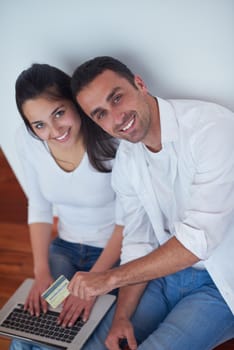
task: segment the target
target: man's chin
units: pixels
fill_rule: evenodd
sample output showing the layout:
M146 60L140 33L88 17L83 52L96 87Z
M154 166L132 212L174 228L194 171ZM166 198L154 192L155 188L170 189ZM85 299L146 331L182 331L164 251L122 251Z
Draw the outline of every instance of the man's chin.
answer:
M129 142L133 143L137 143L141 141L142 139L142 138L135 136L137 135L131 135L133 136L129 135L125 135L127 136L124 136L121 138Z

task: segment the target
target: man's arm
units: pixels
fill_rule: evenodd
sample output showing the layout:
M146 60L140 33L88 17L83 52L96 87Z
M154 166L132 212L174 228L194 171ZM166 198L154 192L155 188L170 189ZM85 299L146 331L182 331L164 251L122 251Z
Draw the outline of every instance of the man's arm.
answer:
M117 268L109 270L103 273L89 273L79 272L75 274L69 285L69 289L71 293L85 299L102 294L104 294L116 288L143 282L171 274L191 266L200 260L197 257L187 249L174 237L173 237L164 244L149 254L145 256L124 264Z
M129 349L133 350L137 349L137 343L134 335L134 331L130 319L133 313L146 286L146 284L139 284L137 285L129 286L121 288L119 292L118 300L115 313L113 320L112 325L105 343L108 349L112 350L116 349L120 349L119 344L121 340L126 339L129 347Z
M191 266L200 260L192 252L187 249L174 237L173 237L164 244L149 254L143 257L130 262L111 272L108 280L111 286L114 285L119 287L136 283L145 282L157 278L171 274L184 269Z

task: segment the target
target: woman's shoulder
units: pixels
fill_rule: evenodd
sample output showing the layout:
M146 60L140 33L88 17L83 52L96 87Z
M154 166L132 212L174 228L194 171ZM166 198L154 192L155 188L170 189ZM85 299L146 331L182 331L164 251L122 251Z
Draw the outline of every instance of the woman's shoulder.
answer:
M30 143L31 141L33 144L33 137L28 130L24 123L21 123L17 129L15 134L16 138L16 141L21 143L21 142L25 143L26 142Z
M17 129L15 135L15 140L16 150L19 152L23 152L24 154L28 153L30 154L34 154L34 152L33 151L45 148L43 145L42 141L33 136L29 131L24 124L21 124Z

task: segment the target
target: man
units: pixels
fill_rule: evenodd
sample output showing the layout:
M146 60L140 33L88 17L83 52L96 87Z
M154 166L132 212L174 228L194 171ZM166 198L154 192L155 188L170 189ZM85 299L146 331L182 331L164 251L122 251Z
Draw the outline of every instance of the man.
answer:
M72 88L78 104L93 121L110 134L123 140L120 144L113 172L113 186L121 201L125 214L125 225L121 261L122 265L118 268L97 274L77 273L69 287L72 293L84 298L106 293L114 288L121 287L112 325L110 325L113 311L111 311L84 349L106 349L103 343L105 336L107 348L113 350L120 349L119 341L126 339L130 349L149 350L153 349L194 350L212 349L217 345L234 336L234 276L232 265L232 254L234 239L234 116L232 112L216 104L187 100L166 100L150 95L144 82L139 76L135 76L124 64L111 57L97 57L79 66L72 77Z

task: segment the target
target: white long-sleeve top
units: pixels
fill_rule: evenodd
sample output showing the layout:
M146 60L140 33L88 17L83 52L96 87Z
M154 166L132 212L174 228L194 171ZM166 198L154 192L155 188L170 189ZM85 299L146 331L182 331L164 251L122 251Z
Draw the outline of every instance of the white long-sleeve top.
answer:
M58 224L58 233L61 238L70 242L87 244L93 246L100 247L104 247L112 233L115 223L121 224L115 205L115 194L111 186L111 173L102 173L93 168L88 159L86 152L79 166L73 172L66 172L59 167L49 152L48 148L45 143L31 136L23 124L17 132L16 139L16 144L21 164L22 164L25 176L25 188L28 199L28 223L52 223L54 208L59 219Z
M122 254L121 259L123 263L147 254L173 236L177 238L184 246L202 260L193 267L200 268L206 268L230 307L234 313L234 271L233 267L234 231L234 114L227 109L218 105L201 101L179 100L163 100L158 98L161 128L162 150L157 153L152 153L141 143L132 144L126 141L121 142L112 174L112 183L125 212L125 225Z

